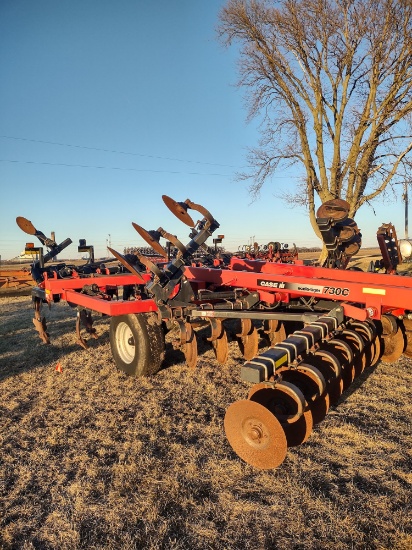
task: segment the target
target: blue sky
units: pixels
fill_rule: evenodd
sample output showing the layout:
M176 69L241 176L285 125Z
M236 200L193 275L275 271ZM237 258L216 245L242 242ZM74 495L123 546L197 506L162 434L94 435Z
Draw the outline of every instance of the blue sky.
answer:
M207 208L219 222L227 251L254 240L262 244L274 240L300 246L318 246L320 242L313 233L305 210L297 208L290 209L277 198L282 188L289 188L302 174L282 172L266 183L259 199L252 203L245 182L236 182L235 173L246 165L246 148L256 146L258 139L258 121L247 124L243 90L236 88L238 51L224 48L217 41L216 28L224 0L0 0L0 253L2 260L16 256L30 239L16 225L15 216L25 216L46 234L55 231L58 243L69 237L74 241L65 255L76 259L78 239L83 238L95 246L97 256L104 256L109 235L113 247L122 252L124 246L141 246L145 244L131 225L132 220L150 231L161 226L187 243L189 229L172 216L160 198L165 193L179 202L189 198ZM404 224L402 203L390 204L374 203L375 215L369 206L359 210L356 220L363 233L364 245L376 244L376 230L382 222L393 222L402 238Z

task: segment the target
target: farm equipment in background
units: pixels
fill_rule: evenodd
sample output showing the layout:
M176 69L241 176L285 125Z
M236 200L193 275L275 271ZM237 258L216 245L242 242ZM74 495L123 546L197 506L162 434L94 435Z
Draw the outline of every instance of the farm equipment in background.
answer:
M272 241L265 245L259 245L256 241L253 245L242 245L236 255L241 258L261 260L285 263L296 263L298 259L298 253L295 243L292 249L289 249L289 245L286 243L281 243L276 241Z
M190 368L195 368L198 357L197 336L202 327L208 327L208 338L218 363L223 364L228 360L230 338L237 340L245 361L240 370L240 378L251 385L247 398L230 404L224 419L225 432L231 446L242 459L259 469L275 468L283 462L288 448L304 443L315 425L319 423L353 381L365 368L373 366L381 359L393 363L403 354L412 358L412 278L396 274L395 256L399 259L399 246L392 226L388 223L377 232L383 258L381 263L365 272L346 268L349 260L361 247L361 234L354 220L348 218L349 204L339 199L328 201L317 211L317 221L327 249L327 257L322 266L305 265L301 262L280 262L234 255L225 262L209 266L192 260L207 249L206 241L220 226L206 208L189 200L178 202L164 195L163 202L179 220L190 227L189 241L186 245L162 228L148 231L133 222L133 227L164 261L156 263L146 256L121 254L109 248L123 272L109 273L99 268L87 272L65 267L32 267L37 285L32 291L35 313L34 324L44 342L50 342L45 318L41 316L41 305L64 300L77 309L76 329L80 345L88 347L80 332L81 321L90 335L95 336L92 318L94 312L110 316L110 345L117 368L132 376L153 375L161 368L165 352L165 331L174 325L178 334L178 344ZM161 237L179 251L173 259L160 243ZM39 232L25 218L18 218L21 229ZM126 299L118 300L119 287L133 290ZM190 211L198 212L202 218L195 223ZM387 273L376 273L378 267Z
M27 268L15 269L0 269L0 291L17 290L28 288L30 288L35 284L31 275L31 269Z

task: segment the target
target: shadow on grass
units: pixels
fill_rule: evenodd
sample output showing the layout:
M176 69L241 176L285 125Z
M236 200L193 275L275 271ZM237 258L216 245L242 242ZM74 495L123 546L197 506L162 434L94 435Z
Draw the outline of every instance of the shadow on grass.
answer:
M85 354L109 344L109 334L108 327L100 325L98 339L92 338L83 328L81 332L87 346L86 350L76 342L77 338L75 330L75 317L48 320L47 331L50 336L50 344L44 344L38 336L37 332L30 321L30 327L25 324L24 328L15 325L5 326L0 335L0 381L15 376L41 368L51 363L56 364L70 354L84 350Z
M360 375L357 376L350 385L342 394L337 403L332 407L339 407L340 404L344 403L362 386L375 371L382 361L378 360L373 366L367 366Z
M172 333L172 331L170 332L166 342L165 351L165 357L160 370L164 370L180 363L185 362L185 354L179 346L179 331L177 330ZM208 339L211 334L210 326L205 326L196 330L197 348L198 357L200 358L213 349L212 343ZM236 326L233 322L229 322L224 325L226 332L229 350L228 357L230 357L230 347L232 343L238 344L239 339L236 335ZM265 340L259 342L259 349L265 348L269 345Z

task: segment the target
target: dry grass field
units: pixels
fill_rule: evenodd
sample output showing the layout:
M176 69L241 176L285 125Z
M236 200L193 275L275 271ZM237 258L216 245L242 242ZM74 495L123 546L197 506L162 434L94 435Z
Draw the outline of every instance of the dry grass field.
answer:
M215 363L211 347L201 343L199 366L194 372L185 366L181 352L172 350L169 333L165 366L154 378L131 379L116 369L109 347L109 319L98 316L95 323L99 337L85 350L76 345L75 312L64 304L55 304L50 311L45 309L52 345L44 346L33 329L30 296L0 297L0 546L1 550L148 549L320 549L411 550L412 544L412 360L403 358L395 364L380 363L364 372L350 387L303 446L289 450L284 464L274 471L259 471L239 460L224 436L223 420L226 409L233 401L247 397L248 385L240 380L239 369L243 361L235 341L231 342L231 359L223 368ZM59 361L63 372L54 370Z

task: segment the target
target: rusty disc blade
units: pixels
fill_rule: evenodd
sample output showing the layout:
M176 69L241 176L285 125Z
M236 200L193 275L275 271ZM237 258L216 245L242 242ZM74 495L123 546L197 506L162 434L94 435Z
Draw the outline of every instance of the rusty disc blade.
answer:
M364 342L364 364L362 370L367 366L371 366L374 362L375 357L376 353L373 343L376 337L376 331L373 330L370 323L358 321L353 321L349 326L359 334L362 338Z
M381 357L382 361L390 363L396 362L401 356L403 352L405 346L405 342L404 337L402 330L398 329L396 333L391 334L387 335L383 335L380 342L383 350Z
M274 414L281 424L291 424L297 421L302 415L307 405L304 396L298 387L286 381L282 381L273 386L264 382L254 385L249 392L248 399L259 403L269 410L273 414Z
M343 390L346 390L354 380L356 371L354 364L354 355L351 346L345 341L339 338L331 338L325 345L325 349L328 349L337 357L341 364L342 370L341 375L343 383Z
M353 366L355 371L354 374L355 377L359 376L362 373L366 366L367 362L366 348L365 341L361 334L357 330L345 329L337 335L337 339L341 340L347 343L351 348L353 352Z
M405 344L404 355L408 357L412 357L412 319L410 319L404 318L401 325L401 329L403 330L405 339Z
M139 234L157 253L166 258L167 258L167 253L165 250L155 238L147 231L144 228L133 222L132 221L132 225L134 228Z
M378 336L375 336L375 337L371 345L372 353L372 357L370 366L374 366L379 360L381 356L381 347L380 340ZM411 356L412 358L412 354L411 352Z
M381 355L381 348L380 341L377 328L375 324L372 320L368 320L364 323L368 325L372 332L371 347L371 361L370 366L374 366L379 360Z
M110 253L127 269L133 274L137 276L141 282L141 283L145 284L145 281L138 270L137 271L136 267L129 263L123 255L119 253L115 250L109 247L107 247Z
M278 467L285 459L287 451L287 443L285 434L281 425L272 413L259 403L248 400L242 400L233 403L227 410L224 421L224 427L227 439L237 455L247 463L259 469L269 469Z
M317 211L317 218L327 218L331 219L335 221L339 221L345 219L348 215L349 210L350 206L348 202L342 199L334 199L327 201L320 206Z
M406 357L408 357L412 358L412 319L408 319L404 318L403 321L403 329L405 337L406 344L405 347L404 352L403 352Z
M309 404L312 414L313 424L316 425L323 421L327 414L330 406L330 399L328 393L325 393L313 402Z
M342 367L338 359L334 354L329 351L321 348L314 353L309 355L307 359L308 363L316 367L322 374L325 379L327 386L333 380L340 376Z
M215 340L212 340L212 345L215 355L217 362L221 364L225 364L228 358L228 343L227 334L225 329L223 329L221 337Z
M189 367L193 369L196 367L198 356L197 340L194 330L189 342L186 342L183 347L183 350L185 357L186 362Z
M26 233L31 235L35 235L36 234L36 230L32 222L25 218L21 216L17 216L19 217L16 217L16 222L20 229Z
M292 424L288 424L282 425L285 432L288 447L293 447L297 446L306 442L312 432L313 426L313 417L311 409L308 407L303 414L297 421Z
M305 398L308 403L316 400L319 396L323 394L326 388L326 383L324 378L318 369L310 365L302 363L296 368L286 368L279 371L283 381L286 381L294 385L300 389Z
M333 404L337 402L343 392L343 382L341 377L342 367L338 357L333 353L325 349L320 348L308 360L308 362L318 368L326 380L330 403Z
M339 400L344 390L344 382L340 375L338 378L331 382L328 386L328 391L330 404L335 405Z
M181 221L190 227L194 227L194 223L192 218L187 212L188 207L186 203L179 203L175 201L171 198L166 195L162 195L162 199L171 212Z
M347 256L352 256L356 254L359 250L361 246L361 243L359 242L354 242L345 246L344 251Z
M354 228L348 226L344 226L341 231L340 230L339 237L340 241L345 242L349 241L354 237L355 233L355 232Z
M354 238L354 237L360 233L359 229L355 221L351 218L347 218L341 225L341 229L339 233L339 240L342 242L347 242Z
M373 334L372 340L378 334L378 330L376 325L374 321L370 319L369 319L364 322L364 323L369 325L370 330L372 331L372 336Z
M258 353L259 339L258 332L255 326L252 326L248 334L245 334L238 337L238 342L239 348L245 359L246 360L250 360L254 358Z
M264 321L264 332L269 339L271 347L278 343L279 343L286 339L286 332L284 324L281 321L275 320Z
M269 390L273 390L274 386L274 383L270 382L261 382L253 385L250 389L248 395L248 397L249 401L252 397L254 395L261 390L265 389ZM262 404L266 404L263 406L269 406L270 400L270 399L265 400L267 401L262 402L262 399L258 401Z

